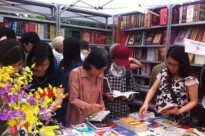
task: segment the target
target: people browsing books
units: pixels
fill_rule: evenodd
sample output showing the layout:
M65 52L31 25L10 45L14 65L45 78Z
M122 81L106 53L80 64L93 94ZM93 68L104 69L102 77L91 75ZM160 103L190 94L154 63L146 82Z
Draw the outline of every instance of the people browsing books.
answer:
M86 57L84 63L83 61L83 66L76 68L72 70L69 76L69 81L68 81L70 93L69 98L69 102L67 114L66 118L67 120L67 125L75 124L83 122L85 122L88 115L94 112L98 112L104 110L105 110L104 102L102 96L103 81L104 73L103 75L104 70L108 67L110 60L109 61L109 56L106 50L102 48L94 48L96 49L92 49L88 56Z
M139 114L142 117L143 112L146 112L148 108L148 104L154 96L156 92L157 93L155 110L157 111L164 107L169 103L175 103L176 105L173 109L165 110L164 110L159 114L163 117L172 121L176 121L178 123L182 125L191 125L192 123L191 119L190 110L194 108L197 104L198 98L198 80L197 78L193 76L190 66L189 58L187 53L185 53L185 48L182 46L171 46L168 51L166 57L166 68L161 71L157 76L156 80L148 92L148 93L145 99L144 103L140 109Z
M115 95L114 90L116 90L122 93L131 91L135 91L135 81L133 75L130 70L126 69L130 67L129 56L129 50L126 46L122 45L117 45L119 46L115 46L112 51L112 59L113 61L108 71L105 76L108 80L108 83L104 82L104 97L105 105L107 110L110 110L111 113L107 116L110 118L113 118L126 116L130 113L130 109L129 108L128 103L133 97L133 95L130 95L129 99L124 96L114 97ZM110 85L110 90L109 88ZM108 84L109 82L109 86Z

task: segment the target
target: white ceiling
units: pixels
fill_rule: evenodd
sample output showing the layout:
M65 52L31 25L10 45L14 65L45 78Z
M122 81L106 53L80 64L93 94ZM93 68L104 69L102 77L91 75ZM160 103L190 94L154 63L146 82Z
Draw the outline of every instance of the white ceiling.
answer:
M193 2L198 0L57 0L59 1L53 0L35 0L38 1L49 3L62 4L69 6L73 4L75 5L72 7L81 8L82 8L86 10L89 10L97 12L110 14L112 15L129 12L135 11L139 11L144 12L145 9L148 8L155 6L160 6L175 3L181 4L185 2ZM103 6L103 8L104 9L98 9L100 7L102 7ZM139 7L139 5L140 3L141 7ZM93 8L96 7L97 9L95 9ZM104 7L103 5L105 4L105 6ZM106 4L107 2L109 4Z

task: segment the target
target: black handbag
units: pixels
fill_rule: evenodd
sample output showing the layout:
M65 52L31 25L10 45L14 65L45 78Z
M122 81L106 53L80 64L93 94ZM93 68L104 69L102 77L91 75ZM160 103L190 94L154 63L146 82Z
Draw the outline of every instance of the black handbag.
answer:
M185 117L180 117L178 118L179 120L178 124L181 125L183 125L193 127L194 125L194 123L191 116L187 117L183 118ZM174 103L178 104L176 97L176 96L173 92L172 88L172 84L170 82L167 86L168 89L171 95L172 99Z

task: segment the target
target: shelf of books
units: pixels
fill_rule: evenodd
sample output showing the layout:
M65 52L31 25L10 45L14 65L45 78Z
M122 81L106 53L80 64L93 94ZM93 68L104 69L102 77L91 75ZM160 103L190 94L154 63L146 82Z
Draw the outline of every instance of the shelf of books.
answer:
M202 2L193 3L189 3L182 5L173 7L173 16L177 17L177 19L174 23L173 21L171 26L172 40L172 44L175 45L179 45L184 46L185 42L185 39L189 39L195 41L201 42L204 43L205 41L205 26L204 28L205 22L205 16L204 18L205 7L204 2L200 1ZM205 56L190 54L189 55L190 61L193 67L201 67L205 62Z
M112 44L112 30L108 29L97 28L84 26L71 25L67 24L61 24L63 30L64 28L65 33L65 37L72 36L72 37L76 37L78 39L84 40L88 42L91 47L96 46L108 46Z
M167 23L168 9L163 7L161 8L153 9L149 12L145 14L139 13L133 13L122 15L119 16L119 21L118 26L120 30L120 33L124 33L125 44L128 48L130 48L132 56L143 63L143 67L137 70L133 71L134 74L136 78L137 89L138 87L139 91L143 90L142 91L149 89L149 83L151 71L154 66L165 61L166 47L167 38L166 40ZM145 98L141 98L142 100Z
M21 17L17 16L11 16L0 14L1 18L3 18L3 20L0 24L0 27L4 27L3 26L11 28L15 31L17 38L20 38L24 33L33 31L37 33L39 36L41 40L48 41L48 42L55 37L56 31L55 23L54 21L46 20L45 19L43 16L27 16L32 18ZM40 19L35 19L37 18L42 18Z

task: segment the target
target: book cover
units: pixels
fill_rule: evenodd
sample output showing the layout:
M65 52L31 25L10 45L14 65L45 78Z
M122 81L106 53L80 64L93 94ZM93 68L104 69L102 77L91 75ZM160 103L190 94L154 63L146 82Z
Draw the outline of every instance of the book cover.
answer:
M139 32L135 34L134 37L134 45L141 45L142 43L142 33Z
M188 38L188 39L195 40L196 39L199 28L200 27L193 27Z
M188 5L187 8L186 20L187 24L189 22L193 22L194 15L195 11L194 5Z
M112 90L113 94L114 99L115 98L123 96L127 98L128 99L131 95L139 93L139 92L130 91L126 92L121 92L117 90Z
M120 135L122 134L115 132L117 131L114 131L111 129L107 130L100 130L96 131L96 136L123 136L125 135Z
M186 130L184 129L171 126L167 127L168 126L162 126L158 127L155 129L154 130L155 133L158 134L165 136L184 136L186 134Z
M153 12L159 15L159 16L158 16L154 14L153 13L151 18L152 19L151 22L152 20L151 25L152 26L156 26L160 25L160 12L159 10Z
M164 47L160 47L162 48L158 48L158 61L164 61L166 57L166 48Z
M164 118L158 117L157 117L153 119L153 121L161 125L166 126L172 126L177 127L178 125L176 122L172 121L169 120Z
M191 28L182 28L178 34L174 42L174 45L184 45L185 38L189 38L188 37L191 31Z
M127 45L133 45L135 40L135 35L133 34L129 34L128 36L128 40Z
M99 122L103 121L103 119L111 112L109 111L101 111L97 113L94 113L94 112L90 114L87 118L88 121L99 121Z
M124 136L139 136L137 134L132 131L129 130L123 127L119 127L111 129L115 132L119 133Z
M205 28L202 26L200 26L196 37L195 41L199 41L199 43L202 39Z
M122 117L124 118L120 118L119 126L125 127L125 128L129 129L129 130L134 132L136 133L146 131L148 128L146 123L142 122L139 120L135 119L131 117Z
M82 34L82 38L81 39L88 42L89 43L91 43L92 39L91 38L91 32L89 31L83 31Z
M91 136L95 136L95 130L91 127L85 123L81 123L81 124L71 126L78 131L82 136L89 136L87 135Z
M185 5L183 5L182 8L182 23L186 23L187 10L187 6Z
M101 33L101 41L100 39L101 43L102 44L107 44L107 35L105 33Z
M94 128L96 130L108 130L112 128L106 124L107 123L96 121L87 121L87 124Z
M130 15L130 18L129 29L133 29L134 28L136 23L135 22L135 15Z
M155 53L155 48L148 48L147 51L147 55L146 60L151 61L155 61L155 57L153 56L157 55Z
M149 64L144 64L141 68L141 75L146 76L150 76L151 70L151 65Z
M95 44L100 44L101 42L101 32L93 31L92 34L92 43Z
M162 38L162 33L158 33L154 35L153 43L151 44L161 44Z
M114 128L119 127L112 121L105 121L103 122L112 128Z
M163 8L161 9L160 10L160 25L166 25L167 23L168 12L168 8Z
M151 32L150 32L146 35L145 44L149 45L153 43L153 41L155 34Z
M80 132L79 132L71 126L66 126L68 127L65 127L61 129L64 135L65 136L81 136Z

